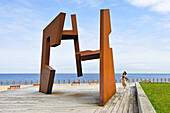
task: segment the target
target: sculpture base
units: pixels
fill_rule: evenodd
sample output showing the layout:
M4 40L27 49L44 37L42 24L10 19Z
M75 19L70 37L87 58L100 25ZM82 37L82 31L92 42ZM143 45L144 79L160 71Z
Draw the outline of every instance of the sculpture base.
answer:
M40 87L39 92L46 93L46 94L50 94L52 92L53 82L54 82L55 70L49 66L45 66L41 74L40 83Z

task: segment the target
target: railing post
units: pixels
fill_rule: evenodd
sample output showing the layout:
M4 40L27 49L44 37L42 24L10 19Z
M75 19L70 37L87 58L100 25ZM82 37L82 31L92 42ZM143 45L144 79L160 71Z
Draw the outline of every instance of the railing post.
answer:
M157 77L157 82L158 84L159 80Z
M75 82L75 79L72 81Z
M166 84L166 77L164 80Z
M69 85L70 83L70 78L68 81Z
M14 86L15 84L15 79L14 81Z
M63 81L63 84L65 84L65 78Z
M115 81L117 84L117 79Z
M83 83L85 83L85 79L83 79Z
M90 83L90 79L88 79L88 83Z
M38 85L38 81L37 79L37 83Z
M153 79L153 83L155 81L154 77Z
M128 80L129 84L130 82L130 77Z
M58 84L60 84L60 80L58 80Z
M161 84L163 80L161 77Z
M138 78L137 77L136 82L138 82Z
M20 81L20 86L21 84L21 79Z
M1 85L3 85L3 80L1 80Z
M31 84L33 84L33 80L31 80Z
M132 82L134 82L134 78L133 77Z
M9 85L9 79L7 82L7 85Z
M27 85L27 80L25 80L25 85Z
M149 77L149 82L151 82L151 79Z
M80 82L80 79L77 81Z

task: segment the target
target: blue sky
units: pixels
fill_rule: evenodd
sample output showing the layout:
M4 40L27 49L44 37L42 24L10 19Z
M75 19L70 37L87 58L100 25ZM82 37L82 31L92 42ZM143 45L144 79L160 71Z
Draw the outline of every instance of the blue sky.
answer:
M95 50L99 49L99 31L100 9L107 8L105 9L110 9L112 29L112 33L110 35L110 45L113 49L114 64L116 73L122 72L125 70L130 73L170 73L170 4L170 0L97 0L28 0L0 0L0 69L0 73L39 73L40 69L42 45L42 30L61 12L66 12L66 17L64 29L71 29L71 21L70 14L77 14L77 18L80 46L80 50ZM59 47L51 49L50 64L56 71L58 73L76 73L76 68L73 41L62 41L62 43ZM91 61L83 62L83 73L95 73L99 72L99 60L93 60Z

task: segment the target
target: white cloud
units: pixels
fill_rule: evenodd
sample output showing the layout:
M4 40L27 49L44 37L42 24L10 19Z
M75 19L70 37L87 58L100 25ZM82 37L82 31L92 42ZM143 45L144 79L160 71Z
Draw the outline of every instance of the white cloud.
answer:
M114 3L110 4L110 6L118 6L118 4L117 3Z
M0 53L4 53L0 55L0 63L1 61L0 71L1 73L6 72L39 72L41 56L41 45L42 36L41 31L44 23L42 18L38 17L42 14L38 11L30 8L29 5L31 5L24 2L24 5L21 0L22 3L8 3L8 2L0 6L0 35L1 39L0 44Z
M133 5L140 7L145 7L157 4L161 2L163 0L125 0L131 3Z
M87 4L88 4L92 7L97 7L101 5L101 3L97 0L86 0Z
M82 6L86 6L93 7L93 8L101 6L101 2L97 0L73 0L70 2L76 3L80 5L81 3Z
M124 0L135 6L140 7L147 7L152 11L163 13L167 13L170 12L170 0Z
M156 4L151 7L151 10L158 12L162 12L165 13L170 12L170 0L162 0L162 1Z
M156 16L150 15L143 15L139 17L134 17L130 19L126 20L127 19L118 19L114 21L116 24L111 23L115 26L115 31L114 29L110 36L111 46L112 48L113 46L113 51L115 66L116 72L123 72L121 71L126 70L129 72L139 73L140 72L158 72L156 73L163 72L170 72L168 68L170 60L169 61L170 51L170 44L169 46L170 37L169 32L166 32L170 29L169 26L169 17L165 15L161 17L157 18ZM117 24L117 23L121 23L122 24Z
M163 26L166 28L170 28L170 23L168 23Z

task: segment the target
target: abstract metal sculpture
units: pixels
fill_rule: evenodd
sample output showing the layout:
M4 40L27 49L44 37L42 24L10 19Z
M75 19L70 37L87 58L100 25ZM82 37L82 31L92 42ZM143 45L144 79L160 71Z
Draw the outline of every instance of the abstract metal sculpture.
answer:
M72 23L72 30L63 30L64 22L66 13L60 13L43 31L43 40L42 55L40 79L40 87L39 91L48 94L46 93L51 93L55 74L55 70L49 66L50 48L51 47L55 47L61 44L61 40L67 40L72 39L74 40L75 52L77 69L77 73L78 77L82 76L82 70L81 61L83 61L95 59L100 58L100 101L99 105L104 105L111 97L116 91L115 78L114 70L113 57L112 48L109 47L109 35L111 32L110 16L109 9L104 9L100 11L100 50L94 51L87 50L85 51L80 51L79 47L78 34L76 18L76 15L71 15Z

